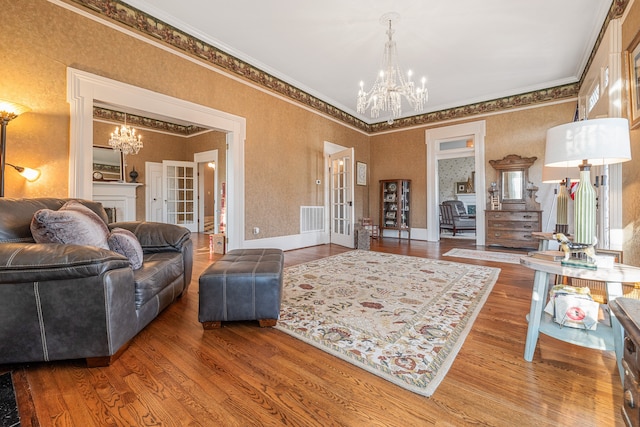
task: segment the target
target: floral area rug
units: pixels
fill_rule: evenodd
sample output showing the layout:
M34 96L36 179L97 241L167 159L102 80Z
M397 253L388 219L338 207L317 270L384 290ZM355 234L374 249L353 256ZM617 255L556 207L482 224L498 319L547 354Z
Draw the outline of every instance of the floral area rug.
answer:
M479 260L500 262L514 264L520 264L520 257L528 255L525 253L521 254L492 251L484 251L465 249L460 249L454 248L443 255L461 258L475 259Z
M426 396L431 395L448 371L499 275L500 269L495 268L375 252L357 250L284 269L283 298L280 317L276 328L413 392Z

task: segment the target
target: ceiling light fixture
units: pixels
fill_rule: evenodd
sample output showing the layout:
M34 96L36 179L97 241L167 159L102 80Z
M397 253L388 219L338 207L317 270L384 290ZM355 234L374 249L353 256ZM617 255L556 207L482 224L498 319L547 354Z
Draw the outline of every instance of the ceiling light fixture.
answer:
M134 154L138 154L139 150L143 147L140 134L136 135L136 130L127 126L126 123L126 112L124 115L124 123L121 127L116 127L115 131L112 133L108 143L115 151L120 151L125 155Z
M371 118L379 118L380 111L388 111L391 117L386 121L390 124L401 115L402 95L406 98L410 106L417 112L422 111L428 99L428 92L425 86L426 78L422 78L420 87L416 88L411 78L413 73L408 71L406 80L398 63L396 43L393 38L392 22L398 22L400 15L394 12L390 12L383 15L380 19L381 25L388 25L388 40L385 44L381 69L372 89L368 92L364 90L364 82L361 81L357 101L357 110L358 114L364 114L369 106L371 110Z

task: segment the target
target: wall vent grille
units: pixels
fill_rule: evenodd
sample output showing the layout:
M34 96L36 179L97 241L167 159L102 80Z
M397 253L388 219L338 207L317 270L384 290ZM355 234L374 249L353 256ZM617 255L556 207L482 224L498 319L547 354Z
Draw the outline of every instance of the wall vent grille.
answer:
M325 228L324 213L325 210L323 206L300 206L300 233L323 232Z

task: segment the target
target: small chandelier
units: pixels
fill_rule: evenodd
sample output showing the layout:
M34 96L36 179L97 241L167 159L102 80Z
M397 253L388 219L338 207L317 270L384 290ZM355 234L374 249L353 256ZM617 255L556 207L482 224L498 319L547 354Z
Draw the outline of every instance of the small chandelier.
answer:
M420 87L416 88L411 78L412 72L408 71L406 81L397 60L397 53L396 44L393 40L392 22L399 20L399 15L393 11L380 17L380 23L384 25L388 24L388 40L385 44L381 70L371 90L367 92L364 89L364 82L360 81L360 88L357 101L357 112L361 114L365 113L367 108L371 107L371 118L379 118L380 111L389 111L390 117L387 122L391 124L395 118L400 117L401 111L402 95L406 98L411 107L417 112L422 111L428 99L428 92L425 86L426 78L422 78Z
M134 154L138 154L139 150L143 147L140 134L136 135L135 129L131 128L126 125L126 112L125 114L124 124L120 127L116 127L115 131L112 133L108 143L115 151L120 151L125 155Z

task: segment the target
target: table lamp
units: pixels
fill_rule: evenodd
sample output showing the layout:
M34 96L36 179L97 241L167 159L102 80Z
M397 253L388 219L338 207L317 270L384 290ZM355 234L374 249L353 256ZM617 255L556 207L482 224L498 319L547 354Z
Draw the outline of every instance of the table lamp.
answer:
M554 231L556 233L562 233L569 236L568 225L568 206L570 197L568 190L571 180L576 180L580 177L578 169L574 167L566 168L553 167L543 166L542 175L542 182L547 183L556 183L560 185L557 190L556 205L556 225Z
M628 120L621 118L603 118L588 120L578 121L554 127L547 131L545 155L545 166L566 168L578 166L580 171L580 183L576 189L574 201L574 224L575 230L574 243L592 244L597 241L596 236L596 192L590 180L590 167L596 165L606 165L624 162L631 159L629 128ZM602 207L608 212L609 205Z

